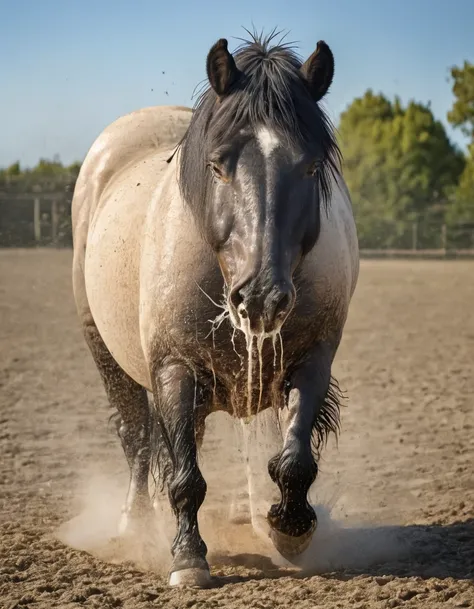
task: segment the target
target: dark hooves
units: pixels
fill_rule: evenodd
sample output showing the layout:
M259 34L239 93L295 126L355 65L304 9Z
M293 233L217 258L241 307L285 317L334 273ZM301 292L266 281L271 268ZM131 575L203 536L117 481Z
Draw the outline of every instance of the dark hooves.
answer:
M285 534L273 528L270 529L270 537L277 551L287 560L291 562L305 551L309 546L314 533L317 527L317 520L315 519L312 524L310 529L302 535L297 537Z

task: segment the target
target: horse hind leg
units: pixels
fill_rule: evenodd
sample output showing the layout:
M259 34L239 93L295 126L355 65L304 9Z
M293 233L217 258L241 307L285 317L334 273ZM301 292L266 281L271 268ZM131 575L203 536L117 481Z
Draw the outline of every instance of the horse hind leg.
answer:
M135 525L147 518L152 512L148 486L148 478L150 467L150 410L146 390L127 375L117 363L105 345L90 315L83 325L85 338L103 382L110 405L118 412L115 418L116 427L130 470L130 478L129 487L119 526L119 532L123 535L133 530Z

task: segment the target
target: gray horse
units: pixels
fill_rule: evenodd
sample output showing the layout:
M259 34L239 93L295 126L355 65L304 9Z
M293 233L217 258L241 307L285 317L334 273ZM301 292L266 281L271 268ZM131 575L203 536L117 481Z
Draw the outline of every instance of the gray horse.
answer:
M207 489L196 458L203 437L205 417L220 409L243 419L270 407L277 413L282 435L281 451L268 462L269 476L278 487L280 501L270 508L267 518L271 538L278 551L291 560L308 546L316 526L316 516L306 497L316 477L319 452L328 433L338 431L340 392L330 373L359 273L358 243L350 198L341 174L340 156L333 128L319 104L333 80L334 55L323 41L303 64L288 44L274 44L271 37L250 39L232 56L224 38L212 47L206 60L209 85L193 111L179 107L157 107L140 110L117 120L100 135L88 153L77 181L72 208L74 245L73 280L75 298L85 337L102 377L110 403L118 413L117 428L130 469L130 484L121 524L123 534L152 511L148 483L150 468L156 465L176 518L177 532L172 547L171 585L207 586L210 582L207 549L198 529L198 513ZM147 390L154 395L153 407L148 403Z

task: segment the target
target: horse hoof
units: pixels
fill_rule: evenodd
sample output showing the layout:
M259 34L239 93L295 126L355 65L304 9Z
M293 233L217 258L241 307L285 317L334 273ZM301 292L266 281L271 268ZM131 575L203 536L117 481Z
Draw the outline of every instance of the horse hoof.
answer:
M210 586L212 579L208 569L198 568L190 568L172 572L169 578L169 585L173 587L184 587L205 588Z
M271 528L270 531L270 537L276 550L286 559L291 562L295 558L302 554L309 546L313 535L317 527L317 522L315 519L309 531L300 536L296 537L288 535Z

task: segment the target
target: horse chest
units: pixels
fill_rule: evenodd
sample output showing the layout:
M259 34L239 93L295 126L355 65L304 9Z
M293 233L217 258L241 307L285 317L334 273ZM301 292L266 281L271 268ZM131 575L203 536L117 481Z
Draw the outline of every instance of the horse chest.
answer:
M310 349L312 341L306 320L306 331L304 335L295 324L289 326L284 335L268 336L262 339L256 336L249 342L242 332L233 330L228 322L209 335L209 327L193 324L190 318L184 319L178 331L175 327L173 345L170 349L176 357L186 362L204 387L207 398L213 410L225 410L230 414L239 418L245 418L267 408L281 405L284 398L285 383L288 373L299 359Z

